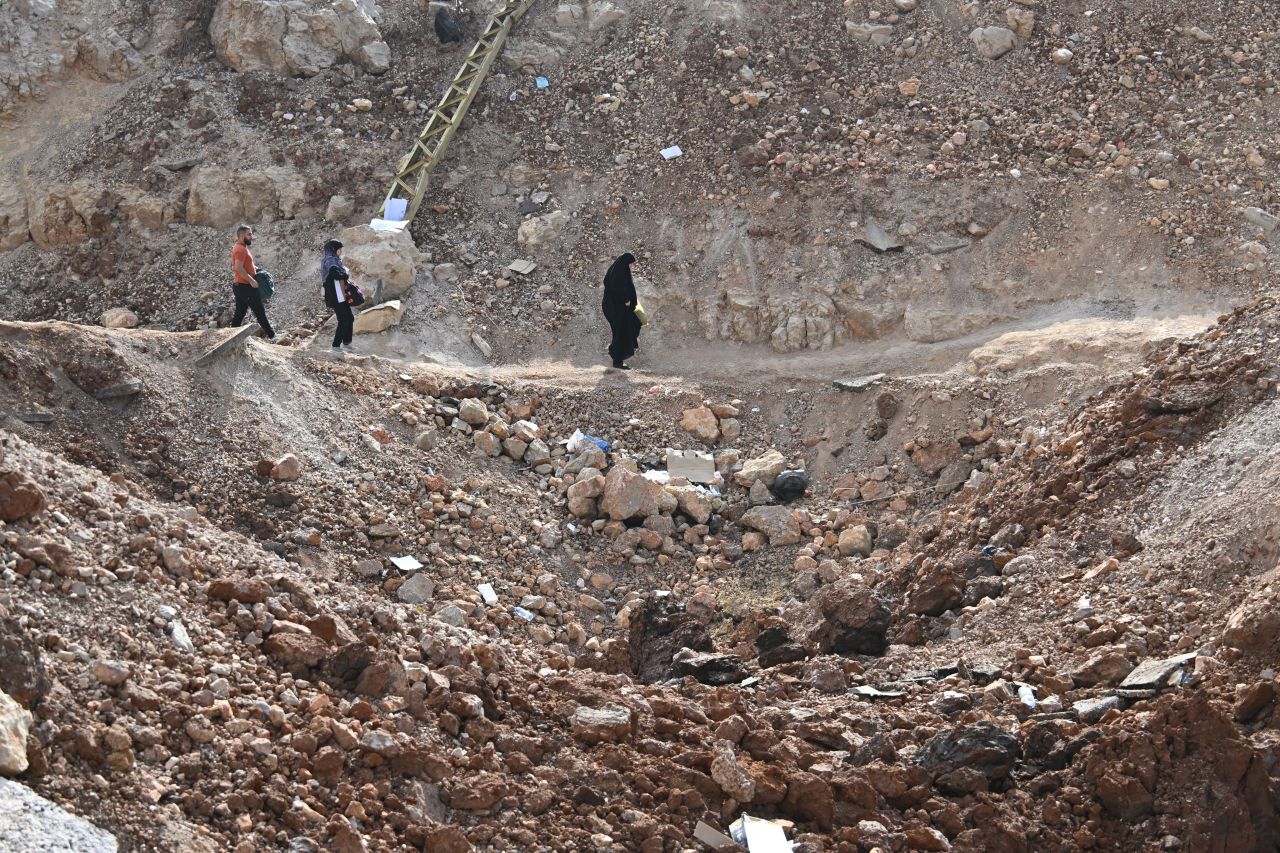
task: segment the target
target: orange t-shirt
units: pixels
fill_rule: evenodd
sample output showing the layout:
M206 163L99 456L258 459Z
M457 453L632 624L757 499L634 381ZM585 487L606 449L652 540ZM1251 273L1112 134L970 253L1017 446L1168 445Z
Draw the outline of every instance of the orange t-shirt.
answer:
M251 276L257 273L252 256L248 248L240 243L236 243L232 250L232 266L235 284L252 284L253 280L242 275L235 269L237 261L242 262L243 267Z

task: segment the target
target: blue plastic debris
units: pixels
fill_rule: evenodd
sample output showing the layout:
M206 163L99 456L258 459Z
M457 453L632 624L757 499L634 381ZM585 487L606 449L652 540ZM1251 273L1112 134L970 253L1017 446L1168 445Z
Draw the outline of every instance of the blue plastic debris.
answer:
M547 78L541 76L537 76L535 80L536 85L538 89L545 89L549 87L549 82Z

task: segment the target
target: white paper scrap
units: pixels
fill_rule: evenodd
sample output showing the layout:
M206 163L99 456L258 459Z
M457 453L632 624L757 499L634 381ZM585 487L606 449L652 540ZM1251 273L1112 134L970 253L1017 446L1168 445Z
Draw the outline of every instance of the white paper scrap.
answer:
M488 583L482 583L477 586L477 590L480 594L484 602L489 605L496 604L498 600L496 593L492 585Z
M423 567L423 564L410 554L406 556L393 557L389 558L395 567L403 571L414 571Z
M664 149L660 152L663 158L669 160L682 156L683 153L681 149L677 144Z
M404 220L407 209L408 199L394 198L390 198L385 201L384 208L384 218L389 221L400 221Z

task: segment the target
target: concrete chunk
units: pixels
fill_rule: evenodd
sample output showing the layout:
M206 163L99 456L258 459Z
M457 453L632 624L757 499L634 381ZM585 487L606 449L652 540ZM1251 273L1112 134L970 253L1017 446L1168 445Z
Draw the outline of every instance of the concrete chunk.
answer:
M1166 659L1145 661L1132 670L1119 686L1125 689L1147 689L1163 687L1171 675L1185 664L1197 658L1198 652L1191 652Z
M686 451L667 449L667 469L672 478L683 477L693 483L709 483L714 481L716 472L713 456L710 454L694 450Z

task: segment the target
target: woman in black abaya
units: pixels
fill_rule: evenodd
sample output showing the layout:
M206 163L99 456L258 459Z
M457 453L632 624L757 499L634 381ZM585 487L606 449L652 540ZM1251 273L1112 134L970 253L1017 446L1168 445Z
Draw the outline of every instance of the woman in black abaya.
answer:
M611 328L612 338L608 351L614 368L625 370L631 369L624 361L637 351L641 323L635 312L637 298L630 267L636 260L635 256L628 252L619 257L610 267L604 278L603 312Z

